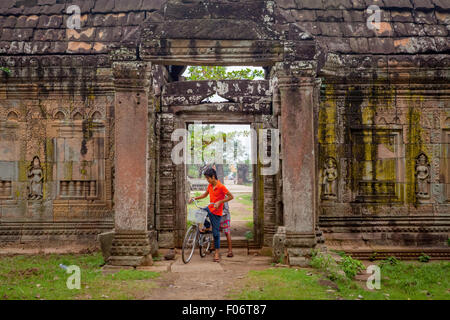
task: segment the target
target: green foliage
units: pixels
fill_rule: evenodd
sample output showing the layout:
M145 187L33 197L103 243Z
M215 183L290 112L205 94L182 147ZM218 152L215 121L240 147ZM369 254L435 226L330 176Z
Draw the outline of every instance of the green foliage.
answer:
M198 166L196 165L187 165L188 173L186 174L190 177L197 178L199 176L198 171Z
M316 250L311 250L311 261L310 263L312 267L320 270L326 273L328 278L333 281L339 280L344 281L347 279L352 279L360 272L365 269L365 268L361 261L354 259L343 252L336 252L343 258L338 264L335 260L330 254L325 254L321 252ZM342 275L345 274L345 277Z
M448 238L447 241L448 246L450 246L450 238Z
M378 254L377 252L373 252L369 258L370 261L375 261L377 258Z
M310 265L314 268L319 270L325 273L328 279L332 281L340 280L345 282L346 280L345 276L343 276L342 271L339 266L330 254L325 254L317 250L311 250L311 258Z
M344 256L340 264L341 268L349 279L353 279L358 273L365 269L365 268L361 261L352 258L352 257L348 256Z
M254 237L253 232L249 231L248 231L245 233L245 238L248 240L254 239L252 238Z
M11 70L9 68L5 67L0 67L0 71L1 71L7 74L7 75L11 74Z
M186 230L188 230L193 224L194 226L194 222L187 220L186 226Z
M239 70L231 71L227 71L226 67L216 66L212 67L206 66L192 66L188 68L189 75L187 78L188 81L213 80L253 80L256 78L264 78L264 70L253 70L249 68Z
M152 260L155 261L161 261L163 256L161 253L157 253L159 254L152 256Z
M312 249L314 250L311 250L311 259L310 263L312 267L323 271L328 269L334 262L333 258L328 254L322 254L320 251Z
M430 259L430 257L424 253L423 253L419 256L418 260L423 263L427 263Z
M396 258L391 256L386 259L380 262L380 268L382 268L386 265L389 265L394 266L400 263L400 261Z
M339 255L339 256L343 257L347 256L346 255L344 251L332 250L330 251L332 251Z

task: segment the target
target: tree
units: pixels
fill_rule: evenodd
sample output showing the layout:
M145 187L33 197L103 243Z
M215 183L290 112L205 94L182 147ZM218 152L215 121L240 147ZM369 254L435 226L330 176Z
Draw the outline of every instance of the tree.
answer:
M189 81L212 80L253 80L256 78L264 78L264 70L253 70L249 68L231 71L227 71L226 67L216 66L211 67L209 66L192 66L188 68L189 75L186 79Z
M199 179L201 177L202 173L206 166L214 164L215 160L215 154L219 145L222 144L223 148L222 152L223 158L223 163L218 163L215 165L243 163L248 160L249 156L248 152L239 137L248 137L251 133L248 131L237 131L225 133L221 131L217 131L214 125L205 124L200 127L199 133L195 134L194 126L192 125L188 127L189 132L191 161L194 161L194 150L195 146L201 146L201 154L197 155L202 163L190 164L188 169L189 174L193 172L193 166L197 170ZM233 153L228 149L231 145L233 148Z

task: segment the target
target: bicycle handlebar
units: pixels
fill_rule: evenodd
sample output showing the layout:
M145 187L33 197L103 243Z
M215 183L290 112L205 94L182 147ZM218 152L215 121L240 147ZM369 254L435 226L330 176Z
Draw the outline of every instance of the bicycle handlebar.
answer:
M196 200L193 198L191 198L193 201L195 205L198 209L206 209L204 208L199 207L198 202L198 200ZM213 204L215 203L210 203L206 206L208 206L212 204Z

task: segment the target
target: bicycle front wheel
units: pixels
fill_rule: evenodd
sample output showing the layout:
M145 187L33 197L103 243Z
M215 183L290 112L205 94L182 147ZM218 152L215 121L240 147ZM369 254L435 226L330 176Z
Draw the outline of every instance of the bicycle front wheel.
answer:
M182 247L182 259L185 264L187 264L191 259L193 255L195 248L197 238L198 230L198 226L196 225L192 225L188 230L185 236Z

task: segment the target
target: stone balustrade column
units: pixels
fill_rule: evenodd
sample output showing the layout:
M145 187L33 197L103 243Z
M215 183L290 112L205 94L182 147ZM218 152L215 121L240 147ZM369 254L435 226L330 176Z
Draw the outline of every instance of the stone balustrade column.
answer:
M134 61L128 62L114 62L113 69L115 92L115 182L114 180L115 191L114 195L115 213L114 217L115 223L115 232L111 250L111 255L108 261L108 265L131 266L148 265L152 263L151 250L147 227L148 176L147 178L148 138L148 92L150 84L150 68L147 63Z
M313 97L318 91L314 89L317 84L315 77L315 62L306 62L305 63L281 64L277 67L278 86L280 91L281 109L280 121L282 158L283 204L284 223L286 234L285 244L287 251L289 265L305 266L309 264L309 258L310 250L316 246L316 235L315 231L317 204L316 196L317 190L315 142L314 103L318 100Z

